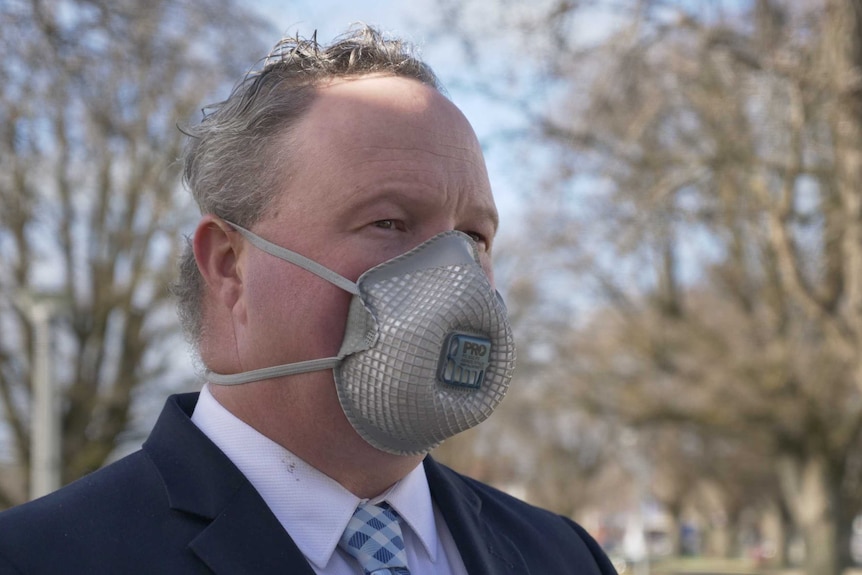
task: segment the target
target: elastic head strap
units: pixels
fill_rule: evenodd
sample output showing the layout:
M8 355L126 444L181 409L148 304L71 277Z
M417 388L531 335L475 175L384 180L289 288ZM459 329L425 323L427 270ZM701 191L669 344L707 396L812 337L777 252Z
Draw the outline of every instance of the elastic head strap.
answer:
M338 357L331 357L305 361L277 366L270 367L234 374L222 374L211 371L206 371L206 377L209 382L220 385L238 385L278 377L334 368L340 360Z
M304 256L286 248L276 245L242 227L225 220L231 226L253 245L265 252L278 258L294 264L314 274L348 292L355 295L360 294L356 283Z
M344 290L354 295L359 293L358 287L355 283L312 260L293 251L274 244L242 227L225 220L231 227L237 231L254 246L269 254L298 266L314 274ZM270 367L234 374L222 374L207 370L206 377L211 383L222 385L237 385L272 378L334 368L339 363L340 357L329 357Z

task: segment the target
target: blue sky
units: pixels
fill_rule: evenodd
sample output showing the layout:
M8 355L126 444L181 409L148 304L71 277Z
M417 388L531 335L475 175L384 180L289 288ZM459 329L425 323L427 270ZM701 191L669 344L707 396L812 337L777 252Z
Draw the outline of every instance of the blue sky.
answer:
M409 35L410 30L421 17L423 9L427 11L431 5L428 0L420 0L409 2L390 0L366 0L361 2L345 0L294 0L288 1L266 0L253 3L281 32L292 34L298 31L302 35L307 35L316 29L321 39L331 38L343 31L352 23L360 21L378 26L395 33Z

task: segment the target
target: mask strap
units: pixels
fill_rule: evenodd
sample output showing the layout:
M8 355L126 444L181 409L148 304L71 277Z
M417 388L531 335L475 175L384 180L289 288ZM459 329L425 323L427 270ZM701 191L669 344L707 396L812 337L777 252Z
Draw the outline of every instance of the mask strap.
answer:
M244 228L225 220L231 226L252 244L263 251L280 259L290 262L352 294L359 295L357 284L310 259L290 250L270 242Z
M305 361L289 364L264 368L236 374L222 374L210 371L206 371L206 377L209 382L220 385L238 385L266 379L321 370L330 369L336 366L340 360L338 357L331 357Z
M225 220L231 227L237 231L254 246L271 255L294 264L354 295L359 295L358 286L353 282L314 261L299 254L270 242L242 227ZM206 371L206 377L209 382L219 385L237 385L266 379L334 368L340 361L341 357L331 357L304 361L295 363L269 367L235 374L222 374L211 371Z

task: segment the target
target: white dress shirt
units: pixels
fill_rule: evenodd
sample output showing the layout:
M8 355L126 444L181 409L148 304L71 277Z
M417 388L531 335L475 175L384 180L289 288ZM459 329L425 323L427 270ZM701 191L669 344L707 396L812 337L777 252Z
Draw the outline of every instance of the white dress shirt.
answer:
M354 559L338 547L339 540L356 507L367 500L358 498L335 481L237 418L221 405L204 385L191 420L226 454L252 484L318 575L362 575L362 570ZM408 563L412 575L468 575L449 529L431 498L424 467L420 464L386 492L371 500L375 504L386 500L400 516Z

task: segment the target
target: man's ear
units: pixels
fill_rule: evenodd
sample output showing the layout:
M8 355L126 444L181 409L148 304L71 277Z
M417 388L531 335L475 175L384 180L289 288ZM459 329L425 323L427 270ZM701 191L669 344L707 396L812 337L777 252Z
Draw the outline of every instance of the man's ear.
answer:
M198 267L215 301L212 303L232 309L240 297L242 290L242 274L238 263L243 244L241 237L227 222L216 216L209 214L202 217L195 231L193 239L193 250Z

